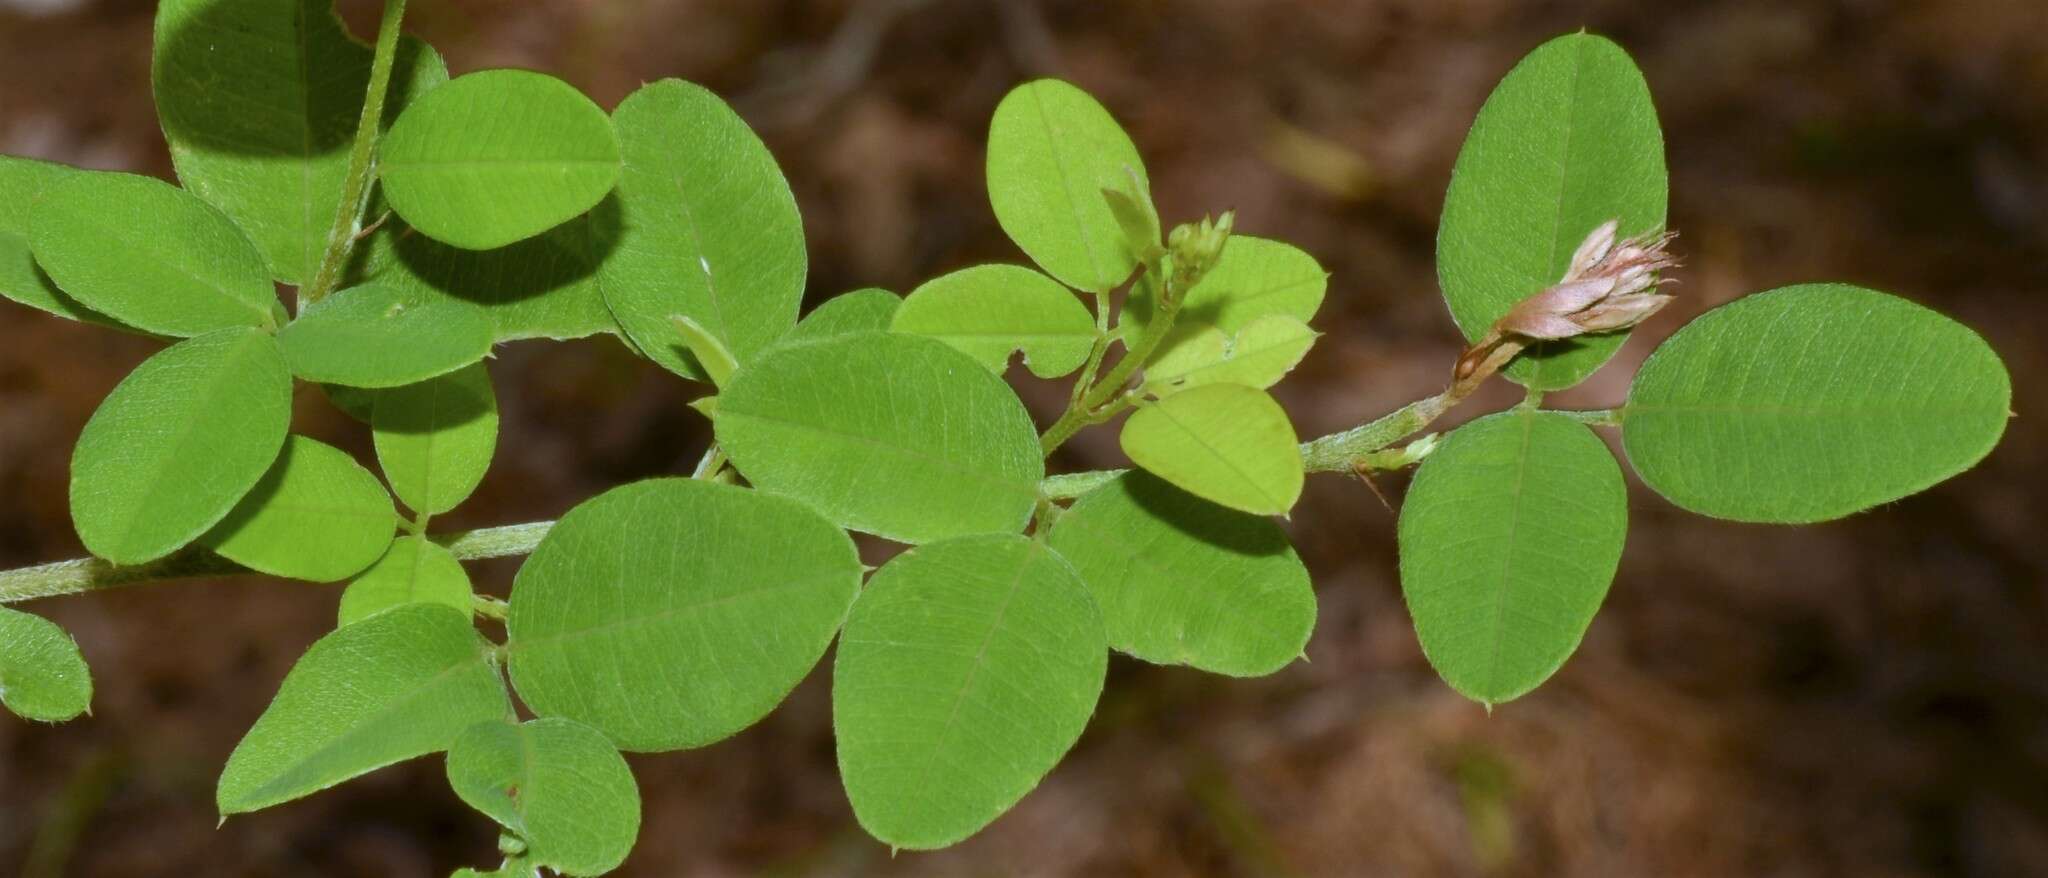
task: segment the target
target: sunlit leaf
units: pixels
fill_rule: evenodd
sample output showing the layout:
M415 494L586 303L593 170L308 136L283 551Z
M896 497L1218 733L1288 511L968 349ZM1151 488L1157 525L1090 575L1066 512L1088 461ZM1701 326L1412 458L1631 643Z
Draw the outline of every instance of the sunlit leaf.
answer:
M0 607L0 704L23 718L45 722L64 722L89 710L93 687L89 671L74 640L57 625L38 616Z
M721 394L715 426L718 440L742 473L758 488L800 499L843 526L905 542L923 542L954 535L1020 531L1033 509L1044 466L1033 423L1018 397L1002 380L965 355L936 340L903 334L861 333L772 349L741 370Z
M1048 545L1075 566L1101 609L1110 646L1145 660L1163 664L1182 664L1231 676L1257 676L1275 672L1301 655L1316 619L1316 600L1308 574L1279 527L1269 519L1228 509L1188 494L1147 473L1131 471L1082 497L1055 523Z
M1439 278L1453 317L1469 341L1480 339L1514 304L1560 281L1578 244L1600 224L1618 218L1623 236L1657 229L1664 224L1667 192L1662 136L1646 83L1626 52L1606 38L1580 32L1551 40L1529 54L1500 82L1479 113L1454 168L1439 227L1437 253ZM1505 373L1513 380L1544 391L1573 386L1606 362L1626 338L1623 332L1537 346L1511 364Z
M381 767L448 748L471 725L508 716L512 707L483 641L464 615L443 606L421 604L401 607L334 630L313 645L287 675L273 701L230 755L217 788L217 803L222 816L253 811L316 792Z
M93 554L117 564L138 564L162 557L194 540L218 523L270 468L285 440L291 405L291 381L274 339L255 329L228 329L180 342L142 362L102 403L86 425L71 458L70 508L80 539Z
M221 556L252 569L272 575L318 582L339 581L363 570L383 555L393 540L396 518L389 494L373 474L337 448L300 436L292 436L262 479L240 501L223 521L198 540Z
M605 113L574 87L554 77L525 70L499 69L460 75L414 99L380 141L378 170L385 198L405 221L434 239L463 248L482 250L500 247L538 235L593 208L619 179L619 147Z
M1587 427L1554 413L1516 410L1479 419L1452 432L1418 470L1400 512L1399 535L1402 588L1425 655L1447 683L1462 694L1489 705L1524 695L1554 673L1577 647L1607 591L1620 559L1626 527L1626 493L1619 468L1608 450Z
M1233 336L1213 327L1203 327L1183 337L1146 366L1146 391L1161 396L1208 384L1227 383L1263 389L1276 384L1303 359L1319 335L1294 317L1271 314L1251 322Z
M372 414L374 440L379 463L398 498L416 512L437 515L455 508L475 490L489 468L496 446L499 424L497 404L487 369L480 363L426 381L377 393Z
M370 285L341 290L307 307L277 337L293 374L306 380L338 385L371 388L400 387L452 372L481 360L491 349L494 328L479 310L446 300L421 299L409 291L395 286Z
M263 258L225 215L189 193L154 178L107 172L79 172L67 175L46 188L32 210L29 240L36 262L65 293L92 310L139 329L162 335L185 337L233 327L273 328L282 321L282 309Z
M1195 495L1232 508L1260 515L1286 514L1300 494L1305 475L1293 427L1279 404L1261 390L1232 384L1211 384L1174 394L1140 409L1127 420L1120 437L1123 450L1137 465Z
M1100 293L1113 289L1128 279L1138 259L1102 192L1106 189L1130 193L1134 181L1147 190L1135 195L1150 196L1143 163L1130 139L1102 105L1080 89L1060 80L1040 79L1014 88L995 109L989 136L986 176L992 208L1003 230L1048 274L1075 288Z
M1328 273L1310 254L1286 243L1244 235L1232 235L1226 242L1216 263L1189 292L1175 322L1174 337L1214 329L1227 336L1236 334L1260 319L1281 315L1307 324L1318 311L1326 292ZM1147 295L1135 291L1122 315L1120 330L1133 337L1151 323L1155 305Z
M1706 515L1752 522L1801 523L1837 518L1916 493L1970 468L1994 448L2009 421L2011 381L1997 354L1970 328L1905 300L1849 285L1815 283L1748 296L1703 315L1661 345L1637 373L1624 414L1623 439L1630 461L1647 484L1675 504Z
M874 574L852 610L834 663L833 710L841 774L856 817L869 833L893 846L914 849L939 848L959 841L990 823L1032 790L1073 745L1093 711L1104 681L1106 654L1101 616L1073 568L1041 543L1013 535L984 535L934 542L899 555Z
M387 552L371 566L353 578L343 593L338 610L338 625L347 625L396 607L419 603L443 605L467 614L472 611L474 601L471 583L461 564L447 549L418 536L404 536L392 542Z
M165 0L158 4L152 70L153 92L171 156L183 185L230 216L265 256L274 277L288 283L305 283L315 273L339 209L350 146L360 120L372 62L372 49L350 37L332 11L332 0ZM400 40L385 107L386 125L409 100L448 79L445 66L435 51L415 39Z
M626 750L659 751L702 746L740 731L771 711L823 655L858 590L861 568L851 538L799 502L701 480L663 479L617 487L576 507L560 520L521 567L511 592L508 631L511 676L522 699L540 716L563 716L597 728Z
M625 228L618 252L603 265L602 291L621 327L649 358L684 377L704 378L676 336L670 316L685 315L716 336L742 365L794 326L808 269L802 227L793 195L773 157L745 122L714 94L694 84L672 79L645 85L621 103L613 115L625 163L619 191Z
M517 724L494 722L477 724L461 735L447 753L447 773L451 787L464 801L507 828L526 843L525 859L568 875L600 875L617 867L631 850L640 826L640 801L636 782L626 762L603 734L587 726L564 719L548 718Z
M890 330L936 338L969 355L999 374L1005 369L1012 353L1021 349L1030 372L1043 378L1057 377L1078 369L1086 360L1097 335L1093 316L1071 291L1045 275L1026 268L1000 264L977 266L949 273L922 284L909 295L895 313Z

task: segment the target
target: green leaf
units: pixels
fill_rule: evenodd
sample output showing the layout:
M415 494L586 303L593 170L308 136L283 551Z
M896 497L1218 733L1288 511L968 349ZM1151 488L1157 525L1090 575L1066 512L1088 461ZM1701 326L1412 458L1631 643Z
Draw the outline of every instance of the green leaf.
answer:
M608 197L587 213L529 239L493 250L469 250L443 244L411 231L398 222L388 222L364 242L351 285L372 283L411 290L419 301L446 300L470 306L484 313L494 324L496 341L538 338L565 340L619 330L605 303L597 279L598 268L615 250L620 236L618 198Z
M601 278L604 298L626 333L651 360L687 378L706 377L681 345L668 318L676 314L690 317L723 343L742 365L793 327L801 301L807 269L802 225L794 198L773 156L745 122L714 94L692 83L669 79L646 85L625 99L613 113L625 164L619 187L625 229L618 253L605 263Z
M908 550L875 573L852 610L835 661L832 696L840 772L856 816L867 832L894 847L936 849L960 841L996 819L1036 786L1078 739L1100 696L1107 666L1103 622L1074 568L1041 544L1015 535L980 535L943 541Z
M1201 385L1225 383L1263 389L1278 383L1302 360L1319 335L1295 317L1273 314L1253 321L1232 337L1213 327L1203 327L1168 347L1145 367L1146 391L1160 397Z
M1452 432L1418 470L1400 511L1399 538L1402 586L1424 653L1442 678L1456 691L1488 705L1519 698L1553 674L1577 647L1607 591L1618 564L1626 531L1626 493L1619 468L1602 442L1586 427L1556 413L1516 410L1478 419Z
M50 185L32 210L29 242L37 263L64 291L83 305L133 327L161 335L186 337L232 327L273 328L282 322L282 310L263 258L225 215L187 192L153 178L109 172L76 172Z
M901 334L847 334L819 342L774 348L743 368L720 396L715 434L735 465L756 487L802 500L844 527L915 544L954 535L1020 531L1034 509L1043 466L1036 431L1023 405L1008 385L967 356L935 340Z
M738 365L731 352L712 334L690 317L679 314L671 317L671 322L694 361L706 374L715 386L723 387L729 382Z
M1600 224L1617 218L1624 237L1661 228L1665 220L1667 185L1662 136L1647 85L1626 52L1605 38L1581 33L1556 38L1533 51L1503 79L1481 109L1454 168L1439 227L1437 253L1440 282L1454 320L1469 340L1478 341L1514 304L1560 281L1577 246ZM1509 378L1538 390L1562 389L1578 383L1606 362L1624 341L1627 333L1611 333L1533 347L1504 370Z
M619 866L633 847L640 825L640 800L635 779L621 755L598 730L567 720L550 718L521 723L487 722L472 727L457 739L447 756L447 773L452 789L468 804L500 823L526 842L528 861L569 875L598 876Z
M218 525L198 540L221 556L265 574L317 582L338 582L376 563L391 544L397 522L389 494L375 476L337 448L304 437L291 436L269 470Z
M413 511L435 516L448 511L467 499L487 472L495 450L500 418L488 371L481 362L424 382L377 393L372 414L374 441L380 465L397 496Z
M274 340L256 329L225 329L180 342L144 361L110 393L87 423L72 455L70 505L77 532L88 551L114 564L134 565L160 558L196 539L224 518L270 468L285 440L291 405L291 380Z
M65 293L35 263L28 240L32 210L47 187L79 171L64 165L10 156L0 155L0 295L19 303L60 317L124 329L118 322L90 310Z
M850 537L796 501L707 481L663 478L615 488L574 508L550 531L516 575L507 624L511 675L521 697L538 715L566 717L596 727L627 751L662 751L702 746L734 734L771 711L821 658L857 593L862 569Z
M1815 284L1788 287L1739 299L1699 317L1660 346L1637 373L1623 416L1625 447L1632 465L1651 488L1677 505L1701 514L1749 522L1802 523L1833 519L1916 493L1972 467L1996 446L2010 417L2011 381L1997 354L1971 329L1904 299L1844 284Z
M553 77L525 70L499 69L466 74L424 93L407 107L380 142L379 174L384 194L395 211L418 230L439 241L468 249L492 249L533 237L592 209L620 179L620 149L605 113L571 85Z
M305 380L352 387L391 388L415 383L473 365L490 352L494 327L479 310L456 303L420 297L397 286L367 285L339 291L311 305L279 333L278 341L293 372Z
M1126 454L1139 466L1195 495L1232 508L1260 515L1286 514L1300 494L1305 476L1294 429L1280 405L1261 390L1232 384L1211 384L1174 394L1140 409L1128 419L1119 438Z
M1149 199L1149 182L1135 146L1103 106L1085 92L1060 80L1041 79L1014 88L995 109L989 135L986 176L991 203L1000 226L1043 270L1067 285L1100 294L1121 285L1130 276L1138 259L1103 194L1104 189L1130 193L1134 180L1143 191L1134 194ZM1148 239L1158 241L1156 229Z
M1312 320L1325 296L1328 273L1311 255L1286 243L1243 235L1229 236L1216 263L1187 294L1168 344L1170 350L1175 338L1213 328L1227 335L1240 332L1262 318L1284 315L1304 324ZM1141 287L1135 291L1120 319L1119 331L1134 338L1150 324L1155 305Z
M1316 619L1316 600L1308 574L1279 527L1269 519L1230 510L1188 494L1147 473L1131 471L1078 499L1053 527L1048 545L1074 565L1100 607L1110 646L1149 662L1188 665L1205 671L1243 677L1271 674L1301 656Z
M23 718L45 722L61 722L70 720L89 710L93 687L89 671L74 640L57 625L41 617L0 607L0 704Z
M339 208L350 146L360 119L372 62L372 49L350 37L332 11L332 0L166 0L158 5L152 78L159 117L180 179L195 194L229 215L266 257L273 277L291 284L305 283L316 272ZM448 79L445 65L431 48L409 37L400 42L386 106L385 125L412 99Z
M783 344L818 340L855 332L887 332L903 299L891 291L877 288L866 288L842 294L827 300L802 318L796 326L780 340Z
M969 355L999 374L1004 371L1013 351L1023 351L1025 365L1040 378L1055 378L1080 368L1087 359L1097 335L1093 316L1072 292L1054 280L1028 268L1000 264L976 266L946 274L922 284L907 297L895 314L890 330L936 338Z
M458 560L446 549L419 536L404 536L392 542L387 552L373 565L350 581L341 598L338 611L338 625L347 625L396 607L421 603L442 605L469 614L473 607L473 590L469 578Z
M391 764L448 748L470 725L511 715L511 705L488 652L488 646L462 614L445 607L425 604L401 607L340 628L317 641L286 676L275 699L231 754L218 784L217 803L223 816L254 811L309 794Z

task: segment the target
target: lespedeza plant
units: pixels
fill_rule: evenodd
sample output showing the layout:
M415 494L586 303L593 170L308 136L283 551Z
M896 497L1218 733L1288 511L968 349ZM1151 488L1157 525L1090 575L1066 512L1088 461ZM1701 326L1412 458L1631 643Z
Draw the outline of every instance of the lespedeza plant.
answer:
M1899 298L1837 283L1784 287L1714 309L1662 344L1614 410L1550 411L1543 396L1586 379L1671 292L1659 273L1675 265L1661 135L1644 80L1618 46L1582 33L1545 43L1508 74L1481 111L1455 168L1438 240L1441 288L1469 345L1444 390L1357 428L1303 442L1268 391L1311 351L1327 274L1300 248L1240 232L1231 213L1170 227L1156 215L1141 155L1100 103L1060 80L1021 84L994 109L986 175L994 215L1030 262L963 267L902 295L866 289L832 299L799 321L807 258L796 203L771 154L724 101L686 81L652 82L606 113L566 83L536 72L490 69L451 78L432 49L398 35L404 0L388 0L374 48L351 41L322 1L164 0L158 14L154 91L181 184L0 157L0 294L37 309L164 339L86 424L72 460L71 513L90 558L0 573L0 601L229 572L347 584L334 631L311 645L227 763L216 796L223 817L284 803L392 763L443 751L454 792L503 828L501 874L598 875L621 865L640 830L639 794L620 752L687 750L734 735L767 715L837 642L830 679L839 768L860 825L892 848L937 848L968 838L1026 796L1085 731L1112 652L1232 676L1269 675L1302 656L1317 613L1310 578L1280 527L1310 473L1361 474L1420 465L1399 515L1400 577L1424 652L1449 686L1490 707L1530 692L1569 658L1601 603L1621 554L1626 515L1622 470L1590 427L1619 427L1628 459L1650 488L1684 508L1742 522L1821 522L1909 495L1970 467L1996 444L2008 416L2009 380L1997 356L1968 328ZM477 487L497 444L496 397L484 362L495 344L603 333L710 392L694 403L716 430L694 474L618 486L549 521L448 534L431 526ZM68 720L89 705L90 678L72 640L42 618L0 608L0 701L30 720ZM289 432L295 383L317 384L372 431L380 477L338 449ZM1070 436L1122 416L1121 443L1136 469L1047 475L1046 462ZM1438 436L1427 428L1496 372L1529 388L1525 402ZM1041 431L1002 376L1017 354L1034 376L1073 379L1065 412ZM461 561L525 553L506 602L475 593ZM863 568L849 530L910 546L878 570Z

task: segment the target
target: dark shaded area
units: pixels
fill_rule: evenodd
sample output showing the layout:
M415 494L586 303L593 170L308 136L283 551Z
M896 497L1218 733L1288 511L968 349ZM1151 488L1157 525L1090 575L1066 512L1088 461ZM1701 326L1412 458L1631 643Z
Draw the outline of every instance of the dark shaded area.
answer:
M981 182L981 138L996 100L1021 78L1056 72L1100 96L1138 141L1168 223L1235 206L1242 231L1301 243L1334 273L1317 349L1280 393L1306 436L1350 425L1441 387L1458 346L1431 267L1435 219L1457 147L1488 87L1544 38L1585 25L1619 40L1643 65L1666 124L1682 297L1561 406L1612 405L1652 343L1711 305L1786 283L1835 278L1897 292L1977 327L2013 369L2019 417L1983 466L1924 495L1831 525L1784 529L1716 523L1677 510L1633 484L1630 545L1605 608L1576 657L1544 688L1489 715L1442 686L1423 662L1394 578L1393 516L1356 482L1317 477L1289 526L1322 600L1310 662L1252 682L1115 660L1100 712L1071 757L1017 810L957 849L896 857L858 832L836 780L822 673L756 729L702 751L632 758L647 798L643 839L621 874L2048 875L2048 543L2043 534L2042 323L2048 307L2048 40L2038 0L1703 0L1683 3L1355 0L1020 1L448 0L414 3L412 23L459 71L518 64L562 74L609 107L642 81L681 75L730 97L783 163L803 210L812 251L811 301L864 285L906 290L922 278L977 261L1022 259L993 223ZM332 623L337 588L248 580L141 589L34 606L76 633L100 683L93 717L56 729L0 720L0 875L430 875L492 860L493 833L447 791L439 760L421 760L216 829L211 789L221 763L298 653ZM439 521L450 528L552 517L609 485L690 468L704 436L686 385L609 342L510 345L491 364L505 408L498 464L475 499ZM0 151L169 174L148 91L149 2L108 0L47 18L0 10ZM69 448L95 403L154 344L9 306L0 317L0 565L77 556L64 501ZM367 432L304 390L297 424L369 460ZM1112 432L1086 432L1059 461L1073 469L1121 464ZM1455 414L1467 419L1516 397L1496 386ZM1052 385L1024 382L1041 419L1062 401ZM477 581L503 593L511 562L476 566ZM348 0L359 27L376 4Z

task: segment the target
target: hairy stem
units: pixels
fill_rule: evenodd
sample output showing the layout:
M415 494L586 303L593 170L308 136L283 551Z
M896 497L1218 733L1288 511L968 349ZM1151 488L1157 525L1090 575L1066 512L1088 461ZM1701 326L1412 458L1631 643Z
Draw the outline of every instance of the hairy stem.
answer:
M254 572L202 549L190 548L158 561L136 566L116 566L95 558L62 561L0 572L0 604L102 590L143 583L186 578L249 575ZM493 527L431 536L460 560L475 560L529 554L555 522L547 521Z
M396 52L406 0L386 0L377 35L370 77L336 215L327 240L327 247L313 279L299 291L300 307L311 304L331 293L339 283L359 234L374 174L374 155Z

